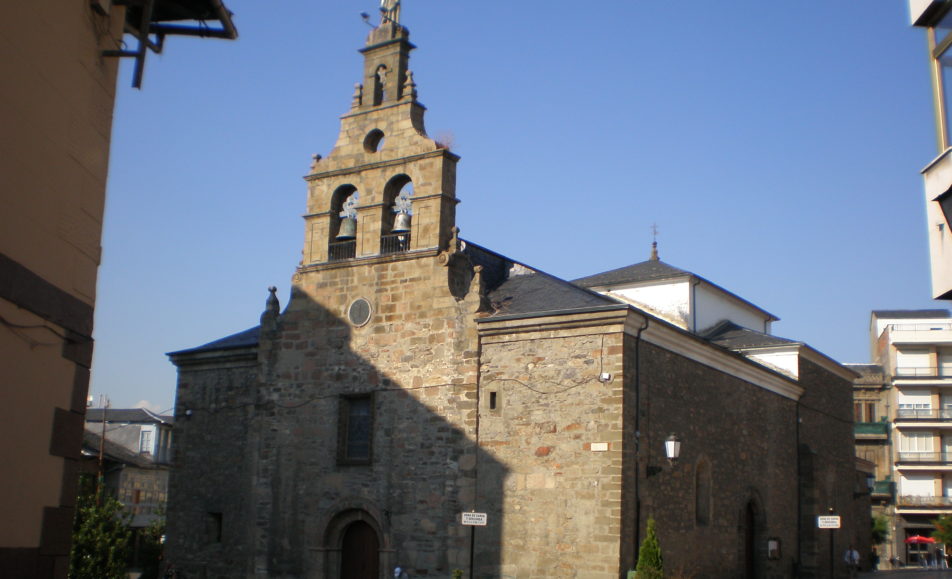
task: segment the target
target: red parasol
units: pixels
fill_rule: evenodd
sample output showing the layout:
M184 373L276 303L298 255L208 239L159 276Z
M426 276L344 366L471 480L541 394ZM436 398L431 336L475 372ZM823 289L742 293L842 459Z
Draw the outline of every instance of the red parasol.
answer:
M935 538L920 536L922 535L914 535L905 539L905 543L909 544L913 543L917 544L921 544L925 543L932 544L936 542Z

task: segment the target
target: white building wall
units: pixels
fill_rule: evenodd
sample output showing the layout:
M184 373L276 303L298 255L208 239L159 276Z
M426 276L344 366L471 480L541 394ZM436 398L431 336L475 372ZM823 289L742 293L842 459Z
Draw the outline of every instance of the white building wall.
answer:
M646 310L684 329L690 330L690 284L685 280L672 283L663 283L652 285L612 290L607 293Z
M775 368L797 379L799 372L799 350L794 350L787 352L753 353L747 354L750 358L769 367Z
M723 320L729 320L740 326L769 334L770 329L763 314L751 307L730 297L721 291L703 283L696 286L694 304L696 319L696 331L703 331L712 327Z

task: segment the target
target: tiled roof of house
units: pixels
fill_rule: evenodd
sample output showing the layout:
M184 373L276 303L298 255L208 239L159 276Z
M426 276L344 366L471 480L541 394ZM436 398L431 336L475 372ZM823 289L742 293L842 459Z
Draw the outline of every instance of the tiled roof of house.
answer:
M645 281L661 280L694 275L689 272L675 267L659 260L650 260L573 280L574 284L585 287L591 287L620 285Z
M107 438L102 446L104 458L110 460L123 463L142 468L152 468L156 466L155 464L149 457L135 453L123 446L111 441ZM100 435L88 429L84 430L82 449L87 456L98 456L102 439Z
M145 409L140 408L130 409L119 409L87 408L85 415L85 422L102 422L104 411L107 422L153 423L165 422L166 423L174 423L174 416L168 415L159 415Z
M729 349L738 349L800 344L799 342L742 327L730 321L723 321L702 333L701 337Z
M260 326L256 326L246 330L209 342L200 346L167 353L169 356L182 354L195 353L203 351L209 351L235 349L249 347L258 345Z

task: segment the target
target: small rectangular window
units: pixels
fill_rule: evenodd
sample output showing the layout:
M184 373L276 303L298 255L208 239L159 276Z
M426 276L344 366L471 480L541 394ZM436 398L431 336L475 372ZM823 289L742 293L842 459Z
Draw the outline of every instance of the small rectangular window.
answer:
M206 519L206 532L209 543L219 543L222 541L223 517L221 512L208 512Z
M372 456L373 412L372 395L359 395L341 396L339 406L338 459L341 464L370 464Z
M489 407L492 411L493 410L497 409L497 392L493 391L492 390L489 394Z

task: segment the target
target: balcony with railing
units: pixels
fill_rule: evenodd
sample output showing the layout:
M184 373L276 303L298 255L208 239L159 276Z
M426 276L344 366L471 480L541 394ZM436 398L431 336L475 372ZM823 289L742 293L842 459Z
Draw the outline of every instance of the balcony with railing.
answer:
M889 424L888 422L856 422L854 425L854 434L856 438L869 439L884 439L888 436Z
M934 378L938 377L947 378L952 378L952 368L945 366L938 367L934 366L900 366L895 369L894 377L903 379L912 378Z
M381 236L381 241L380 252L382 255L405 252L409 250L410 246L410 234L403 232L384 235Z
M901 507L924 508L952 508L952 497L936 496L904 495L897 498L897 506Z
M939 409L917 409L899 408L897 412L895 420L898 422L914 422L918 421L935 422L952 422L952 409L947 408Z
M952 452L907 452L899 451L897 463L914 464L929 464L943 466L952 466Z
M356 255L356 240L354 239L331 242L328 246L328 261L337 261L354 258Z
M880 481L875 481L872 496L879 499L890 498L895 495L895 483L890 480L878 480Z

